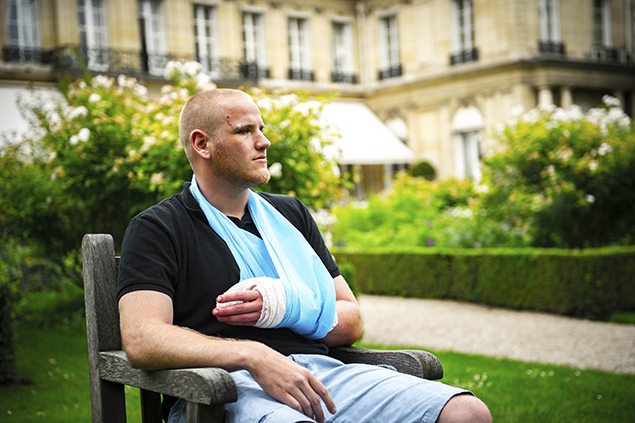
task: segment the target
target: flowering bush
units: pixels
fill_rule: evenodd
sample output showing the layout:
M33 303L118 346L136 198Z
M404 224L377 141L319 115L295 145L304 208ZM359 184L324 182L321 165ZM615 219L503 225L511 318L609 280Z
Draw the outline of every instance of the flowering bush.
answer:
M505 222L511 227L528 235L535 246L579 248L612 244L626 244L635 242L635 135L629 117L623 113L616 98L604 97L604 107L594 108L584 113L576 106L565 109L555 107L535 109L518 116L501 130L501 138L504 150L490 157L485 163L484 182L489 189L482 205L491 218Z
M23 140L0 149L0 177L3 195L0 199L0 220L3 236L34 240L46 247L49 254L61 256L68 251L77 248L83 234L89 232L111 233L119 242L130 218L142 209L181 189L183 182L191 179L191 171L178 137L178 117L185 100L197 91L214 87L198 63L171 62L166 67L165 76L173 82L164 86L158 95L150 95L147 88L136 80L122 75L116 78L99 75L70 83L62 87L58 95L33 92L21 102L21 108L30 122L30 133ZM273 144L269 153L273 181L266 189L275 192L295 194L312 208L327 207L339 198L340 184L334 170L334 163L322 150L330 143L330 137L317 120L318 108L301 108L308 101L295 95L279 101L254 90L254 94L263 106L263 115Z
M387 247L408 248L413 246L434 247L481 247L526 245L526 240L509 230L507 226L498 222L485 219L478 209L480 195L469 180L450 180L439 182L433 182L403 174L399 174L390 192L371 198L366 206L360 207L352 204L334 209L337 220L333 227L334 245L361 250L376 247Z

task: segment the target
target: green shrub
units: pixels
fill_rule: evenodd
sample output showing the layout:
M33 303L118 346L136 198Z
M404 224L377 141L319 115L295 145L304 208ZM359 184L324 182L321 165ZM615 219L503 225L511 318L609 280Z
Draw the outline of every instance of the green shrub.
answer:
M489 189L483 201L483 207L491 218L505 223L510 227L527 234L533 245L539 247L584 248L611 245L627 245L635 243L635 132L630 119L620 108L617 99L604 97L605 107L592 109L584 114L578 106L563 109L554 107L530 110L506 126L500 136L503 149L486 160L484 164L484 183Z
M518 249L465 250L421 249L385 249L369 252L335 251L335 256L339 262L352 263L356 270L357 282L364 293L413 297L464 300L488 305L531 310L598 319L607 319L614 311L635 310L635 247L614 247L601 249L583 250Z
M422 161L417 163L409 170L409 174L414 177L421 177L429 181L432 181L436 179L437 174L436 170L433 165L426 161Z
M437 182L432 182L401 173L396 179L390 192L371 198L366 206L350 204L334 208L333 213L338 218L332 226L333 242L335 246L356 249L383 247L455 247L466 248L527 246L528 239L505 223L490 218L484 213L479 212L477 205L478 194L470 180L457 180L453 179Z

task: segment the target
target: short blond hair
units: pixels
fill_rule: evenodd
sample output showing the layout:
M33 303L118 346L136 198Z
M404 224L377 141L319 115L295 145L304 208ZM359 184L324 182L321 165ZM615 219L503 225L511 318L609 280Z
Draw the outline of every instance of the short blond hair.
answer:
M184 149L187 158L192 164L192 151L190 141L190 134L196 129L201 130L213 138L223 119L221 115L224 106L230 99L240 95L249 96L245 92L233 89L222 89L221 88L206 91L202 91L190 97L181 110L179 121L179 137Z

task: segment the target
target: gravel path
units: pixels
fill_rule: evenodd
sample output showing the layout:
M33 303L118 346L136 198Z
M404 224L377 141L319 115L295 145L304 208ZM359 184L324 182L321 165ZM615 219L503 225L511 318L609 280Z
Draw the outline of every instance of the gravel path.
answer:
M411 299L362 295L360 301L365 327L363 342L388 345L417 346L438 350L446 350L543 363L568 365L573 367L597 369L616 373L635 374L635 325L616 324L577 319L542 313L509 310L444 300Z

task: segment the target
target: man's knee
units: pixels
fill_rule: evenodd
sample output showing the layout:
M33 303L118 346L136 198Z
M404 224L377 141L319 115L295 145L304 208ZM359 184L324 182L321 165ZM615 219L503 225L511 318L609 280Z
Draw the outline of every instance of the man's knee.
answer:
M446 404L439 416L438 423L456 423L460 422L487 423L492 422L492 416L487 406L479 399L471 395L457 395L459 396L452 397Z

